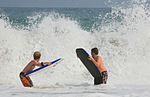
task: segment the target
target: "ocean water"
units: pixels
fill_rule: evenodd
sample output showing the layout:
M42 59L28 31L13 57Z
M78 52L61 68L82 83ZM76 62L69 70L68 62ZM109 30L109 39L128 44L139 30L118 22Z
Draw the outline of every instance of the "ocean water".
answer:
M109 8L0 8L0 70L0 93L2 96L13 97L11 96L17 97L24 96L22 97L31 96L42 96L46 97L50 95L57 97L63 96L66 97L106 97L150 97L150 70L150 59L150 18L149 9L144 2L138 1L133 1L130 6L125 8L120 6ZM107 85L93 86L93 79L92 77L80 61L76 56L75 49L81 47L86 49L89 54L92 47L98 47L100 54L104 59L105 64L108 69L109 78ZM41 51L42 55L41 61L53 60L61 56L64 60L58 64L54 67L50 67L35 73L31 75L31 80L32 78L34 84L34 88L23 88L18 76L20 72L32 58L33 51Z

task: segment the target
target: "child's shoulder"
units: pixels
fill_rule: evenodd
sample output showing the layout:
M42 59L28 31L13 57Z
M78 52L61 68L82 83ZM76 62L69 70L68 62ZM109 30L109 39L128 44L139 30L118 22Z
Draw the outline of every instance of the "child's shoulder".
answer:
M30 63L34 63L32 64L36 63L36 60L31 60Z
M36 60L32 60L30 61L34 64L38 64L41 63Z

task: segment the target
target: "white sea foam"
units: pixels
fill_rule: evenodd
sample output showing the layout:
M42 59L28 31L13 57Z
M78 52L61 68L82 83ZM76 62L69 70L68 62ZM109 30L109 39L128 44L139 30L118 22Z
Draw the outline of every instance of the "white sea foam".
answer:
M145 86L149 84L150 75L149 71L150 65L149 66L150 60L150 33L150 18L149 11L142 5L137 4L133 4L132 7L124 9L125 8L119 9L114 8L112 13L116 14L121 13L123 18L122 18L121 22L115 21L115 20L110 23L101 24L100 30L95 29L93 32L87 32L81 28L77 21L61 16L55 13L45 16L41 22L35 27L30 31L21 29L17 30L11 26L8 22L1 18L0 21L0 73L0 83L1 89L5 92L0 92L2 95L9 94L5 96L9 97L12 95L16 96L26 94L29 96L32 95L31 92L37 96L44 95L46 96L51 95L58 97L61 96L69 97L70 96L89 96L100 97L98 96L106 97L149 97L150 88ZM79 47L82 47L86 49L89 54L92 47L98 47L108 69L109 76L108 83L108 88L104 85L105 89L101 86L96 87L92 86L93 82L93 78L92 77L80 61L76 56L75 49ZM53 60L60 57L65 59L55 67L49 67L45 69L35 73L31 75L31 79L32 79L35 86L33 89L20 89L21 85L18 75L25 66L32 58L33 52L38 50L41 51L42 55L41 61ZM36 18L38 16L33 16L32 19Z

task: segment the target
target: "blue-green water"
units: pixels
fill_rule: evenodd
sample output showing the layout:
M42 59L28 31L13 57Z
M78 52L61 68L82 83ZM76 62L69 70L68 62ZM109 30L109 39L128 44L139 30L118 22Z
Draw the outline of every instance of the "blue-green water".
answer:
M80 25L82 29L89 31L91 31L95 24L97 22L101 23L106 15L111 13L111 8L0 8L0 18L3 18L10 23L13 27L18 28L28 29L35 25L36 25L45 17L46 17L51 14L55 14L54 13L58 15L59 13L59 16L64 18L68 18L75 21ZM37 14L39 17L33 20L29 19L32 17L36 16ZM108 17L106 18L111 18L109 17Z

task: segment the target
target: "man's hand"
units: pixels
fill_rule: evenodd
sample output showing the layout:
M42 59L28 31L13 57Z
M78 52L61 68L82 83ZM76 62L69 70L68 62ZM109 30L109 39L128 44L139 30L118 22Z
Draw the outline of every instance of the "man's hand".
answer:
M88 60L92 61L93 59L93 58L89 56L88 59Z

